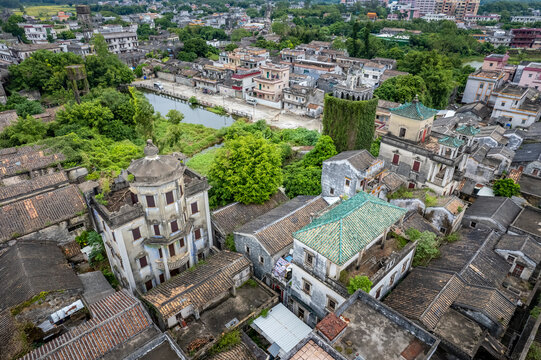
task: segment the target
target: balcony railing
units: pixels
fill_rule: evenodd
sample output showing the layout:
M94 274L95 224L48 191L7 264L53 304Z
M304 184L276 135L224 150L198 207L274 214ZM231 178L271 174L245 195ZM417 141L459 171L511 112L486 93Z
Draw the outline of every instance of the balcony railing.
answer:
M169 270L175 269L180 267L186 263L189 259L189 253L187 252L182 254L176 255L172 257L167 258L167 263ZM164 271L165 267L163 259L158 259L157 261L156 259L156 264L159 270Z

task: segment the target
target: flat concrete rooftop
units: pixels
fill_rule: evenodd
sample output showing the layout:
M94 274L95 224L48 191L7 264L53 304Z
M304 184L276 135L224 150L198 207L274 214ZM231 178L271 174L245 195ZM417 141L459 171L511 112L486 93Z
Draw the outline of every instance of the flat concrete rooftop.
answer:
M406 359L410 360L421 358L429 352L430 348L410 333L373 308L359 301L355 301L352 305L347 308L342 315L350 321L343 336L335 343L335 349L341 349L341 353L347 358L352 360L356 358L357 354L362 356L366 360L381 360Z

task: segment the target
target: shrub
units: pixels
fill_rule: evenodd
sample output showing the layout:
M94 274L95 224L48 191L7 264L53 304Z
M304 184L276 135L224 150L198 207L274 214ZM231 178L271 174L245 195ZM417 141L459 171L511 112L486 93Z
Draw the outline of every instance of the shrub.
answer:
M225 333L220 339L208 352L212 355L217 354L229 350L234 346L240 343L241 339L240 338L240 334L239 330L233 330L233 331Z
M496 196L511 197L520 194L520 185L516 183L513 179L509 178L504 179L499 179L495 181L493 187L493 191Z
M225 245L227 249L231 251L236 252L236 248L234 240L234 235L232 234L228 234L225 241Z
M447 242L452 243L457 241L460 240L460 236L459 233L455 232L446 236L445 239Z
M440 256L439 246L438 242L434 233L428 231L424 231L424 232L420 234L416 251L414 257L413 266L426 265L433 258Z
M414 228L410 228L406 230L406 234L410 240L411 241L416 241L421 236L421 232L418 230Z
M373 284L370 279L366 276L362 276L358 275L349 280L349 284L347 288L349 294L353 294L356 290L360 289L366 293L370 292L371 288Z

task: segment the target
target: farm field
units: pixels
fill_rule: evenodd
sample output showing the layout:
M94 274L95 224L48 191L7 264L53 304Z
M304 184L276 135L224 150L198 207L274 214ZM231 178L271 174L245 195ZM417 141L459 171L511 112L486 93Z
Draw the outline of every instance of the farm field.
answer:
M50 16L55 15L60 11L71 12L75 13L75 7L67 5L41 5L39 6L29 6L25 7L25 13L31 16L38 17L41 19L49 18ZM17 15L21 15L24 13L19 10L13 12Z

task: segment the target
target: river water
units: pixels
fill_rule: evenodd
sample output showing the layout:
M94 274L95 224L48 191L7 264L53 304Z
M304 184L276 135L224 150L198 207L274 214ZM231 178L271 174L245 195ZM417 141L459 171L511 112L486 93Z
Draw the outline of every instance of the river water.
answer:
M174 109L184 114L184 123L200 124L210 128L218 129L229 126L235 121L230 115L222 116L209 111L202 107L198 106L192 106L185 101L171 98L151 92L144 92L144 95L153 107L156 112L160 112L164 116L167 114L169 110Z

